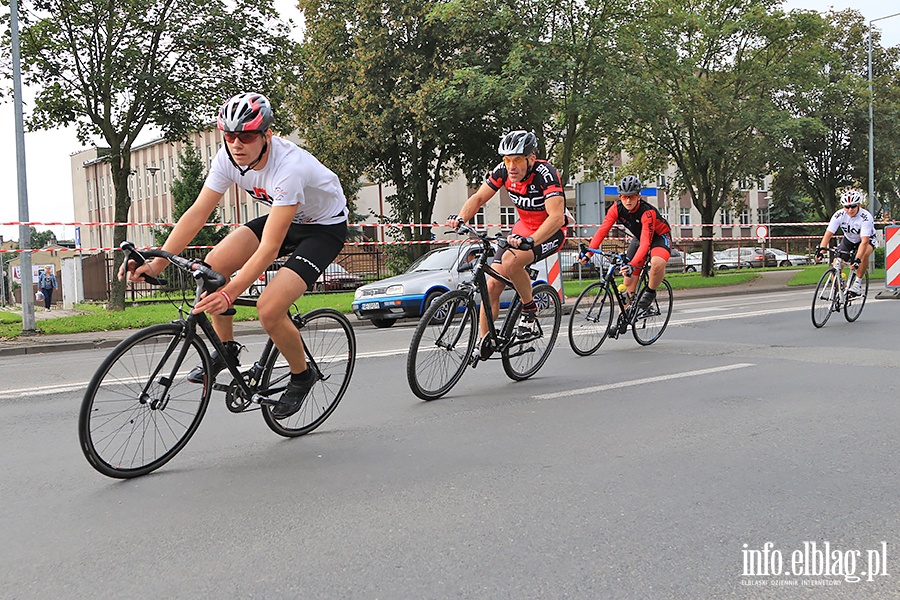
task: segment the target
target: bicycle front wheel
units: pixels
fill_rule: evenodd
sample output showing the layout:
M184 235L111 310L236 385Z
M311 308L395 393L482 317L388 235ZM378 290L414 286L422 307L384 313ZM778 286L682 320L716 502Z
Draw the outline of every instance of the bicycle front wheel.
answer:
M548 359L558 336L561 320L561 303L558 291L549 284L539 284L533 288L533 295L537 308L537 320L539 327L539 335L517 340L502 351L502 363L507 376L514 380L524 380L534 375ZM521 313L521 303L517 303L514 313L508 317L516 323Z
M469 363L475 344L478 332L477 323L477 307L468 294L461 290L452 290L442 295L431 304L420 320L412 337L407 362L407 378L411 391L422 400L434 400L446 394L460 379Z
M89 463L101 473L110 477L124 479L144 475L162 466L181 450L195 432L207 408L212 386L187 382L187 371L200 363L208 373L212 365L208 353L199 338L193 337L188 343L181 323L169 323L149 327L124 340L106 358L89 383L83 399L79 415L79 438L81 447Z
M614 307L614 298L605 282L597 282L584 289L577 299L570 315L568 325L568 337L570 346L575 353L581 356L589 356L598 350L606 338L613 321Z
M272 417L272 407L267 405L262 407L264 421L275 433L287 437L296 437L307 434L321 425L334 411L347 389L355 366L356 348L355 334L351 324L343 314L331 308L320 308L295 318L292 322L299 328L306 355L307 365L316 381L297 413L281 420ZM261 390L282 390L288 383L290 376L290 367L277 348L273 347L261 376Z
M861 294L857 296L848 292L844 307L844 313L845 317L848 322L853 322L858 319L862 311L866 301L868 288L868 275L866 272L861 280ZM853 272L849 281L851 287L858 277Z
M812 322L816 328L820 328L824 326L830 317L838 298L837 272L833 268L829 268L822 276L817 286L812 304Z
M661 337L666 328L671 316L673 304L673 297L671 285L664 278L656 291L656 299L645 309L637 308L641 301L641 296L647 292L648 288L644 288L637 296L633 316L631 321L633 336L638 343L645 346L653 343Z

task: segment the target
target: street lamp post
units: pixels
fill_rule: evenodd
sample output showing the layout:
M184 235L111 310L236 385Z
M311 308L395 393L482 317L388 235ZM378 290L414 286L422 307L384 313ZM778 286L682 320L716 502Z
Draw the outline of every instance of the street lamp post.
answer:
M868 155L868 189L869 197L872 202L871 207L873 215L877 213L878 207L874 192L874 137L873 114L873 84L872 61L872 26L874 22L900 16L900 12L894 14L874 19L869 21L868 42L868 68L869 114Z

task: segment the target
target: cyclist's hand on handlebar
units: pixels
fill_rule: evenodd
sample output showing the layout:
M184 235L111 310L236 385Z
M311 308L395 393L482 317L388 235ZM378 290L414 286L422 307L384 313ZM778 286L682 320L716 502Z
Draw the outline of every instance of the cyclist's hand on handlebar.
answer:
M820 247L816 249L816 250L814 258L816 262L821 262L822 258L823 259L826 248Z
M853 261L852 260L852 265L853 269L858 269L861 264L861 260L859 257L855 257Z
M626 263L620 266L620 272L623 276L628 277L632 276L634 270L634 266L630 264Z
M191 312L195 315L205 311L211 315L220 315L230 308L231 305L226 294L220 290L212 293L203 292L200 300L194 307Z
M526 237L516 234L512 234L507 237L508 244L513 248L524 250L530 250L534 248L534 241L532 237Z
M459 228L463 221L457 214L450 214L447 218L445 225L446 226L455 230Z
M146 281L145 276L155 280L158 275L152 267L150 267L148 262L138 265L134 259L130 259L126 262L123 262L118 272L118 280L121 281L125 279L127 274L128 279L135 282L142 282Z

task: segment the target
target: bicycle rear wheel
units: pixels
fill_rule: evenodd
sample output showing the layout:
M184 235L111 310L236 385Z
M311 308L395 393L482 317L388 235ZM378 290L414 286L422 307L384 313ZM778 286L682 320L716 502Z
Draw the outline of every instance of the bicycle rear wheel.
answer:
M577 299L570 315L568 325L568 337L570 346L575 353L581 356L589 356L598 350L605 340L609 329L612 325L614 312L614 299L605 282L597 282L584 289Z
M835 304L838 300L837 272L832 268L828 268L822 276L817 286L812 304L812 322L816 328L820 328L824 326L830 317L834 309Z
M177 322L149 327L124 340L108 355L92 378L85 393L79 413L79 438L81 447L89 463L101 473L110 477L124 479L144 475L162 466L181 450L195 432L207 408L212 386L187 382L186 375L191 368L200 363L208 373L212 365L207 350L197 336L186 342L183 326Z
M866 301L868 288L868 275L866 272L861 280L861 295L853 295L848 292L844 307L844 313L845 317L848 322L853 322L858 319L862 311ZM855 273L853 273L848 283L852 286L857 277Z
M507 376L514 380L524 380L535 374L547 360L557 339L561 321L561 304L558 291L549 284L539 284L533 288L533 295L537 308L537 319L540 335L516 341L502 351L502 363ZM516 324L521 313L521 303L517 303L516 307L509 317Z
M273 432L286 437L297 437L311 432L323 423L334 411L347 389L355 366L356 348L355 334L351 324L343 314L331 308L320 308L294 318L293 322L300 330L307 360L307 368L311 370L316 381L297 413L281 420L272 417L272 407L267 405L262 406L263 419ZM261 389L277 393L284 389L290 379L290 367L277 348L273 347L260 379Z
M461 290L452 290L442 295L432 303L420 320L412 337L407 360L407 378L411 391L422 400L434 400L446 394L460 379L469 363L478 334L477 321L477 306L467 293Z
M635 298L634 310L631 322L633 336L638 343L645 346L653 343L661 337L666 328L671 316L673 304L673 297L671 285L664 278L656 291L656 297L646 310L637 308L641 300L641 296L647 292L648 288L644 287Z

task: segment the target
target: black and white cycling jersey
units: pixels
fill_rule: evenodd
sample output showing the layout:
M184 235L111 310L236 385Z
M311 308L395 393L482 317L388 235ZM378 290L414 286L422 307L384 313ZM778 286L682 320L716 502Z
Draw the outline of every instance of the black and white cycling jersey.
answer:
M855 216L849 216L845 210L841 209L834 213L828 225L827 230L834 234L841 230L845 239L855 244L859 244L862 237L868 237L873 242L875 238L874 220L871 214L867 210L860 208L858 212Z

